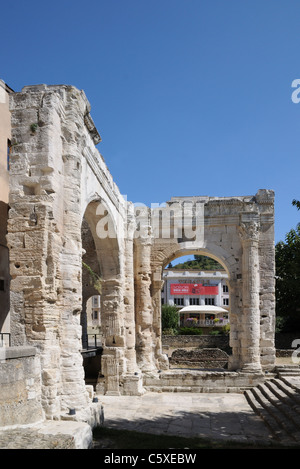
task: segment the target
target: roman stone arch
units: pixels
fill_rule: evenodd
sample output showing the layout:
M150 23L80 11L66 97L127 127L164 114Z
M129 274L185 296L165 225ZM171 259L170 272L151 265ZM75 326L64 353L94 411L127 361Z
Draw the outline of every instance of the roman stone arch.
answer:
M272 191L260 190L255 196L226 198L186 197L172 198L165 208L160 207L160 218L152 210L152 231L148 241L148 250L150 254L151 286L151 301L153 312L153 322L149 321L148 326L155 344L155 350L152 355L152 362L158 361L163 368L163 358L161 354L160 301L162 270L171 260L184 254L200 253L214 258L223 265L228 274L231 303L231 327L230 342L233 352L230 365L231 370L258 371L273 366L275 358L274 335L275 322L274 299L274 225L273 211L274 195ZM138 242L140 252L147 257L145 242ZM145 270L148 264L144 261ZM154 222L159 219L159 224Z
M101 272L99 262L96 253L96 249L93 236L86 218L83 218L81 231L82 235L82 308L81 315L82 337L82 343L83 349L88 349L88 329L87 306L88 301L92 296L100 294L100 281L96 281L101 278Z
M236 270L238 269L237 262L233 255L224 250L223 248L209 243L205 248L197 248L196 242L188 242L180 243L176 242L168 246L157 255L155 264L155 271L153 277L153 311L156 336L161 338L161 302L162 274L164 268L173 260L182 256L198 254L210 257L220 263L228 275L228 284L229 288L230 304L234 304L235 300L233 295L234 285L234 281L232 280L236 275ZM233 315L230 321L231 327L231 334L234 335L236 327L235 320L235 315ZM158 358L161 354L161 345L158 340L157 346ZM232 366L233 360L235 357L235 349L231 358L230 366ZM158 260L161 265L156 265ZM236 310L236 306L234 306L232 310Z
M31 345L36 349L41 371L41 402L46 418L63 418L71 407L88 419L90 397L85 385L81 341L82 332L81 317L85 294L82 283L82 263L84 256L83 224L87 225L93 244L91 261L102 280L101 304L104 334L102 372L98 380L97 392L116 395L142 393L144 376L168 369L168 361L161 351L160 298L162 270L171 258L191 252L207 253L223 264L229 275L231 303L231 344L233 351L231 369L251 373L273 367L275 358L274 337L275 322L274 303L274 195L272 191L260 190L253 196L231 197L176 197L160 207L136 207L122 196L95 145L101 140L89 113L90 106L83 92L71 86L53 86L39 85L24 88L20 93L13 93L10 100L12 119L12 144L10 158L10 188L7 244L10 250L11 300L11 337L13 346Z
M124 280L123 258L122 245L123 237L118 238L117 227L106 202L102 199L98 199L89 202L84 213L84 220L89 226L93 241L95 257L92 261L96 262L99 266L99 272L101 279L101 315L102 341L103 351L101 359L102 363L103 377L99 379L99 387L102 381L103 393L119 393L120 382L119 377L126 373L126 367L125 350L126 346L123 292Z
M102 387L105 393L120 393L120 389L127 386L126 375L137 372L135 353L134 304L130 272L133 268L125 259L130 259L133 241L128 239L127 222L130 217L130 205L120 193L95 145L101 140L89 114L90 106L83 92L69 86L51 86L41 85L23 88L22 92L13 94L11 101L12 125L12 143L10 177L10 207L7 241L11 253L10 270L12 278L11 289L11 326L12 346L31 344L36 347L41 364L42 404L47 418L56 418L74 407L84 414L88 408L89 396L85 386L81 352L82 270L82 223L84 218L92 234L97 260L102 278L102 295L105 330ZM108 234L97 229L106 216L103 231L108 227Z

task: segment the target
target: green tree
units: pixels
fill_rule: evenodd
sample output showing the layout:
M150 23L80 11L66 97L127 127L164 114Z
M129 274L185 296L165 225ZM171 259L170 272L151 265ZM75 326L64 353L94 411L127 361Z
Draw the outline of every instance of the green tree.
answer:
M209 257L201 255L194 255L195 262L196 261L197 261L203 270L223 270L223 267L215 260Z
M292 205L296 206L299 211L300 209L300 201L297 201L295 198L292 202Z
M91 286L92 284L99 294L100 295L102 291L102 280L100 276L91 269L91 267L82 261L82 266L88 271L90 278L90 280Z
M198 270L224 270L224 269L218 262L211 258L203 255L194 255L194 260L190 260L183 263L178 264L173 267L175 269Z
M162 311L161 315L162 321L162 330L177 330L178 326L178 322L179 318L178 311L176 307L171 305L162 305Z
M300 223L295 229L291 229L286 235L285 242L281 241L277 243L275 248L276 264L276 314L277 318L284 318L285 325L284 330L300 330ZM296 206L299 211L300 208L300 202L295 200L291 203Z

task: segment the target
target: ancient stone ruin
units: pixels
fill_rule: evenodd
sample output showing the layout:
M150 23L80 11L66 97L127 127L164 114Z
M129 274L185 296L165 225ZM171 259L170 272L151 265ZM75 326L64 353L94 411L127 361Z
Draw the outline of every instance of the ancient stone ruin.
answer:
M228 364L228 356L226 352L220 349L216 348L201 348L203 349L193 350L178 349L173 352L169 360L170 364L174 366L182 366L195 368L212 369L220 369L227 368Z
M10 94L11 130L9 209L7 234L10 262L10 317L11 351L26 349L33 361L31 398L35 408L48 419L61 419L72 407L81 413L89 412L91 397L86 387L82 355L82 318L88 298L95 293L94 287L84 281L83 260L101 279L101 320L103 335L101 370L96 387L97 394L138 395L163 381L170 371L167 356L161 352L161 304L162 270L174 258L188 254L203 254L215 258L228 273L230 294L230 345L233 353L228 358L228 374L226 385L230 387L230 379L242 386L263 378L265 371L273 369L275 360L274 332L275 326L274 299L274 193L270 190L259 190L254 195L230 197L175 197L165 203L149 207L134 204L122 196L96 146L101 139L90 115L90 105L84 93L71 86L40 86L27 86L20 92ZM183 377L172 373L173 385ZM2 359L10 356L7 348Z

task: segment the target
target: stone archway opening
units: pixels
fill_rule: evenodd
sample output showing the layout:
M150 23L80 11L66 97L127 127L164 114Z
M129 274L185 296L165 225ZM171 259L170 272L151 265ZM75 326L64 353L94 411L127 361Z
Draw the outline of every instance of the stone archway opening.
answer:
M99 288L93 283L87 288L88 296L100 296L101 326L101 364L95 386L100 394L114 393L119 394L120 378L123 374L126 367L126 342L124 320L123 275L120 259L122 255L117 234L117 230L111 214L104 200L98 199L90 202L87 207L84 214L84 222L88 229L85 233L87 236L85 241L89 244L90 251L83 250L83 260L88 269L84 269L88 277L92 271L99 281ZM83 241L83 247L88 247ZM86 279L86 285L91 281Z
M207 251L195 250L188 253L180 251L163 261L162 269L161 309L162 331L162 351L168 355L170 368L186 368L222 371L227 368L231 353L230 340L230 276L227 266L216 256L212 257ZM164 329L164 311L170 311L170 306L173 311L177 310L178 318L177 328L170 331Z
M82 307L81 316L82 338L82 347L83 365L86 384L96 386L98 377L101 373L102 339L101 334L101 310L99 307L99 302L101 290L101 271L97 257L94 239L89 225L86 219L83 218L81 230L82 242ZM97 321L94 320L95 312L93 311L97 311Z
M89 318L87 313L89 300L95 296L101 295L101 273L98 259L97 258L95 244L93 236L87 220L84 218L82 222L82 226L81 230L82 236L82 310L81 314L82 336L82 345L83 349L87 349L89 346L89 336L88 325L91 319Z

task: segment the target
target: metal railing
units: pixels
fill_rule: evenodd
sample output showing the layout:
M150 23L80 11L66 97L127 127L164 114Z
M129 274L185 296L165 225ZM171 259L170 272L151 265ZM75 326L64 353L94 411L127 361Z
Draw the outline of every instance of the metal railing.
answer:
M207 320L189 321L184 321L180 323L181 327L203 327L207 326L212 327L221 327L230 323L228 319L221 319L218 321L213 320L215 319L205 319Z
M11 334L9 333L0 333L0 347L10 347L11 345Z
M87 334L87 342L86 340L87 348L89 349L94 348L98 348L102 347L102 336L98 334Z

